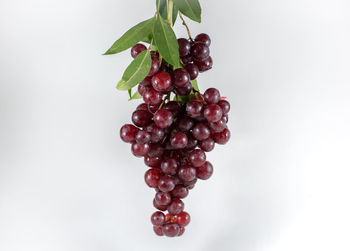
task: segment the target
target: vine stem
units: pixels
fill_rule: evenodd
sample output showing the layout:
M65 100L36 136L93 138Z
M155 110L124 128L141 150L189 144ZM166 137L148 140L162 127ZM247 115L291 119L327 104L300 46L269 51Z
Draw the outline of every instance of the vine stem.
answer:
M183 17L181 12L179 12L179 16L182 21L182 23L186 28L188 35L191 41L193 41L189 28L186 23Z
M172 21L173 5L173 0L167 0L167 21L172 28L173 24L172 26Z

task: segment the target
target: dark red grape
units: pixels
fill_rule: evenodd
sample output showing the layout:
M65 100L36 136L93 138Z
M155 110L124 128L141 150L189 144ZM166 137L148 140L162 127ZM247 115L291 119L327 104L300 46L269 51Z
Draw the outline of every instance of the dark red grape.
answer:
M144 144L132 143L131 149L133 154L137 157L143 157L148 154L148 153L150 149L150 148L149 144Z
M209 138L210 134L210 129L203 123L199 123L192 129L192 133L193 135L196 139L201 141L206 139Z
M164 72L157 72L152 78L152 85L154 89L160 92L166 91L172 84L171 78L169 74L170 73Z
M151 138L151 134L149 132L141 130L139 130L136 134L135 138L137 143L140 144L145 144L150 142Z
M208 104L215 104L219 102L220 98L221 98L220 93L216 88L210 88L206 90L203 95L205 100Z
M230 132L227 128L225 129L221 132L217 133L214 133L213 138L216 143L221 144L225 144L229 141L230 137Z
M162 226L165 222L165 217L164 213L163 213L159 211L155 212L154 212L151 217L151 221L154 226Z
M129 143L131 143L135 141L136 135L138 132L140 130L133 125L129 124L125 124L125 125L121 127L120 132L120 136L123 141Z
M222 110L219 105L214 104L210 104L205 107L203 114L205 118L206 118L208 122L216 122L220 120L221 119L223 114Z
M224 100L220 100L217 104L221 107L222 110L224 115L228 114L230 110L230 103L228 101Z
M186 132L190 130L194 125L194 123L193 119L188 116L184 115L183 115L177 119L176 124L177 128L181 131Z
M153 200L153 204L155 208L161 211L166 211L167 209L167 205L163 206L158 204L156 200L154 198Z
M149 88L144 92L143 99L146 104L150 104L155 105L160 104L162 101L162 94L154 89L155 88Z
M203 43L197 42L191 47L191 54L194 59L194 60L198 61L202 61L208 58L210 54L210 50L208 46Z
M168 212L172 215L176 215L180 213L184 210L184 203L182 202L183 201L177 198L174 198L168 206L168 209L167 207Z
M153 115L150 112L142 110L138 110L134 112L133 112L132 116L132 120L135 125L139 127L145 127L152 123L152 119Z
M205 45L209 47L211 43L211 39L210 38L207 34L203 33L200 34L198 34L195 38L196 43L197 42L201 42L205 44Z
M176 223L180 224L178 225L184 227L188 225L190 222L191 218L189 214L187 212L183 211L181 212L180 213L176 215Z
M161 163L161 169L165 174L174 175L176 174L178 168L178 164L177 160L173 158L169 158Z
M175 148L173 149L182 149L186 147L188 142L188 138L187 138L186 134L185 134L181 132L177 132L172 136L170 141L172 146Z
M172 78L173 84L177 87L184 87L190 80L190 76L188 72L183 68L181 68L174 70L172 73Z
M156 143L162 141L165 135L165 134L164 130L158 127L153 123L152 124L146 127L146 131L150 132L151 134L151 141L152 143Z
M190 52L191 48L191 44L190 43L187 39L183 38L180 38L176 41L178 41L179 51L180 57L182 57L187 56Z
M145 155L144 162L145 164L150 167L156 168L160 168L162 162L162 158L157 156L155 157L151 157L147 155L146 157Z
M154 114L154 118L153 118L156 125L161 128L166 128L170 126L173 122L174 118L173 114L169 111L164 109L160 109Z
M152 169L147 170L144 177L146 184L150 187L154 188L158 187L158 183L160 178L160 171L156 169L152 168Z
M173 190L175 186L175 184L174 179L170 176L164 176L160 178L158 184L158 188L163 192L169 192Z
M158 204L162 206L169 205L171 201L171 195L167 192L162 192L160 191L156 193L155 198L155 199L157 203Z
M203 103L202 103L198 101L189 101L186 105L186 111L189 116L193 118L196 117L200 116L202 112L203 108Z
M133 46L131 50L131 55L134 59L135 58L143 51L147 49L147 47L145 45L141 44L137 44Z
M204 164L206 160L206 155L204 151L203 150L195 149L190 153L188 157L192 165L192 166L196 167L200 166Z
M195 179L196 177L196 169L194 167L188 166L183 166L179 168L178 174L179 178L183 180L184 181L191 181Z
M187 188L182 185L176 185L174 189L171 193L173 197L182 198L183 198L187 197L188 193L189 193Z
M185 68L188 73L190 77L190 80L193 80L197 78L199 74L199 69L197 65L192 63L190 63L186 65Z
M203 72L207 71L211 69L213 65L213 61L211 57L210 56L206 59L201 61L194 61L194 64L196 64L199 70L199 72Z
M199 142L199 146L203 151L208 152L212 151L214 149L215 145L215 141L211 138L208 138L204 140Z
M183 87L177 87L175 90L176 94L180 95L181 96L186 96L190 94L193 88L193 86L191 82L187 82Z
M162 226L153 226L153 229L156 234L156 235L161 236L165 235L163 233Z
M210 178L212 176L213 172L213 167L211 163L207 161L201 166L196 168L197 176L197 178L204 180L206 180Z
M178 224L174 223L167 223L162 226L162 230L165 236L170 237L174 237L178 235L180 230L180 228Z

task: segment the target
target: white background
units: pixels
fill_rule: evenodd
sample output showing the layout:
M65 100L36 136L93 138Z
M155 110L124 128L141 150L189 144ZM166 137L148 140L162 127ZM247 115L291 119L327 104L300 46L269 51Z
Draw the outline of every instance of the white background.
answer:
M202 1L203 24L189 22L193 35L204 31L212 36L211 54L214 60L214 69L200 76L199 83L202 90L212 86L219 88L231 103L230 125L233 137L229 144L217 147L208 157L215 167L214 177L205 182L200 182L185 200L186 210L191 213L192 221L182 238L168 239L155 236L149 220L154 192L146 187L142 178L146 169L142 160L133 157L128 146L119 139L118 131L122 124L130 122L130 115L138 102L127 102L127 94L117 91L114 87L131 59L128 52L113 56L100 56L117 38L133 25L152 16L155 10L155 1L76 0L0 0L0 251L141 251L186 250L190 251L235 250L243 251L350 250L349 156L350 144L350 2L346 0L293 0ZM185 36L185 29L180 23L174 26L178 35Z

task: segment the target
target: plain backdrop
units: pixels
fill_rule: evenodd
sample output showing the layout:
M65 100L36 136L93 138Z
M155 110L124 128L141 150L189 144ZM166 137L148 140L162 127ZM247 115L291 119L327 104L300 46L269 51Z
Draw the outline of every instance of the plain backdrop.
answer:
M346 0L290 0L201 1L203 12L201 24L187 21L193 34L207 32L212 38L211 52L214 62L214 69L199 76L199 84L202 91L209 87L217 87L231 103L230 126L232 134L231 142L207 154L215 169L213 177L205 182L200 182L185 200L186 208L193 218L183 237L171 239L154 236L149 217L153 213L152 200L155 192L145 186L143 178L146 168L142 160L132 157L129 146L119 140L119 128L130 121L130 115L139 102L128 102L126 93L114 89L125 68L131 61L129 51L113 56L101 56L112 43L130 27L152 16L155 11L155 1L81 0L0 0L0 251L165 251L210 251L215 250L234 251L350 250L349 154L350 148L350 2ZM179 22L175 27L178 36L186 36L185 29Z

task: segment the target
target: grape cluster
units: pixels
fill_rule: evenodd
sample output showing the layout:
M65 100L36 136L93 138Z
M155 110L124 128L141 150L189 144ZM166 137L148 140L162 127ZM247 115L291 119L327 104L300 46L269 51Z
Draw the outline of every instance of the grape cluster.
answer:
M158 52L152 51L152 66L148 75L137 87L145 102L140 104L132 114L132 124L125 124L120 130L120 136L123 141L131 144L131 151L137 157L143 157L146 165L151 168L145 172L145 181L148 186L155 189L156 193L153 202L154 207L159 210L152 214L151 219L155 233L160 236L164 235L170 237L182 235L190 221L190 215L184 211L184 204L183 200L194 187L198 179L206 180L210 178L213 173L213 166L206 158L206 153L214 149L215 144L226 144L230 138L230 132L227 126L230 103L222 98L218 90L214 88L207 89L203 94L194 90L190 80L196 79L199 73L209 70L212 66L212 60L209 55L210 37L205 34L199 34L193 42L183 38L178 39L180 56L184 67L174 70L165 62L160 62ZM134 58L147 47L141 44L136 44L131 50L131 54ZM170 94L175 92L175 100L170 100ZM162 211L168 211L167 215Z

